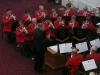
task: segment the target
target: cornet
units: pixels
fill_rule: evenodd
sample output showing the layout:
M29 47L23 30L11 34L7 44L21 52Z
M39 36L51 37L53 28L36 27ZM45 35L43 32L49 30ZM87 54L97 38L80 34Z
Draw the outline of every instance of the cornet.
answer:
M28 20L31 21L31 18L29 14L28 16Z
M64 22L62 21L61 20L60 24L63 28L64 26Z
M25 27L22 29L27 35L28 33L28 32Z
M10 17L15 20L16 20L16 17L13 15L10 16Z
M49 25L51 25L53 29L55 29L54 24L53 26L52 22L50 22Z
M74 26L74 22L70 23L70 24L73 30Z
M82 27L83 28L87 28L87 25L90 24L86 21L87 22L83 24Z

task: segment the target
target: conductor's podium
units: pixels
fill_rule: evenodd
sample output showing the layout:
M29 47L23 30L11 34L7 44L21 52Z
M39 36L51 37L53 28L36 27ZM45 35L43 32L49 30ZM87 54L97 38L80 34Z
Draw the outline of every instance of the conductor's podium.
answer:
M65 63L65 56L56 52L49 48L47 48L47 52L45 54L45 64L50 67L50 68L54 70L57 69L64 67Z

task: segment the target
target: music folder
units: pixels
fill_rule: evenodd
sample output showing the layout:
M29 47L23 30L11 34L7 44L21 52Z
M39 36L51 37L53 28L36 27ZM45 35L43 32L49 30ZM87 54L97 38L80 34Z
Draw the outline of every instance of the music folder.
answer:
M88 59L90 60L86 60L81 62L84 69L86 71L92 70L97 68L97 66L94 59Z
M72 51L71 46L72 48L72 43L65 43L63 44L59 44L59 47L60 53L68 53Z

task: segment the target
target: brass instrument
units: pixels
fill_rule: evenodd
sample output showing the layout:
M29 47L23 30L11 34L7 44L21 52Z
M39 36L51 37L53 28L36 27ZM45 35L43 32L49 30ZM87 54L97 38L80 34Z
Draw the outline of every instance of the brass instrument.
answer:
M82 28L86 29L88 24L89 24L86 20L86 24L85 22L82 26Z
M28 16L28 20L31 21L31 18L29 14Z
M62 21L60 21L60 24L63 28L64 26L64 22Z
M90 72L89 75L97 75L93 72Z
M27 35L28 33L28 32L25 27L21 29L23 30L22 31L26 33Z
M50 24L54 30L55 29L54 24L53 26L52 22L49 22L49 26Z
M70 24L73 30L74 26L74 22L70 23Z
M13 14L9 16L14 20L16 20L16 15L15 17Z

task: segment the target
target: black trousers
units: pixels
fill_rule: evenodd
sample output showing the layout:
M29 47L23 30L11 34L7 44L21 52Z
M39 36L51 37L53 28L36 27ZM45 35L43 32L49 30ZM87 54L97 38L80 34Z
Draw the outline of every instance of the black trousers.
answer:
M5 32L7 35L7 40L9 44L12 40L12 32Z
M44 53L46 52L35 52L35 58L34 62L35 60L34 65L34 70L38 72L42 70L43 65L44 61Z
M70 75L69 68L68 67L64 67L63 70L63 74L61 75Z

